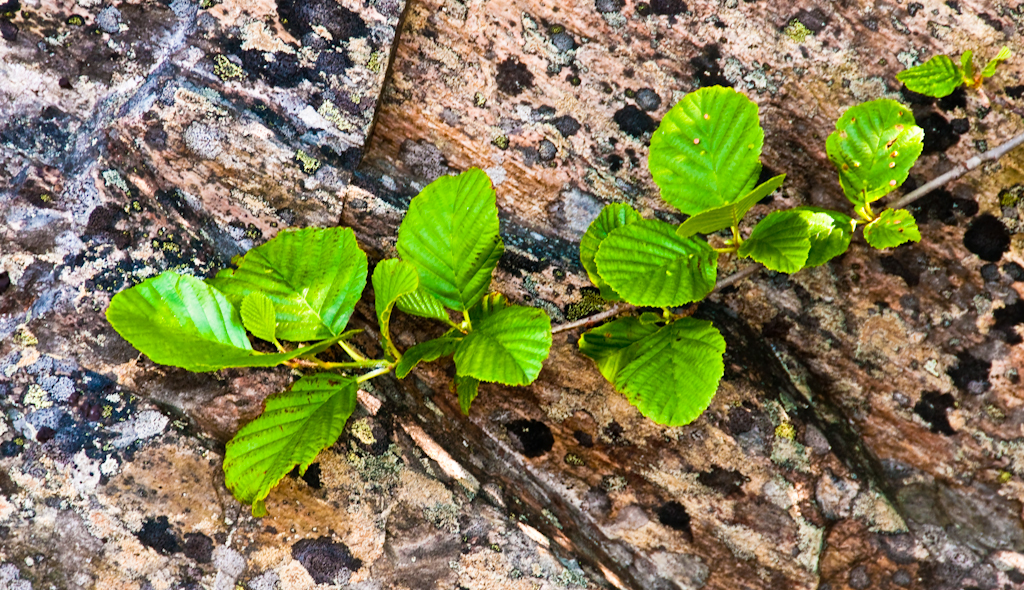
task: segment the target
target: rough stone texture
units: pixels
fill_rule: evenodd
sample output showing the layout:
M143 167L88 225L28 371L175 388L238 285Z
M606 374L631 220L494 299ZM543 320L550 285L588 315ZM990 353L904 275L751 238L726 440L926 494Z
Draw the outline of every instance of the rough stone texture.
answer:
M253 520L223 487L220 460L224 441L294 377L283 370L224 371L200 376L155 366L118 338L101 316L112 293L169 267L205 275L286 225L351 225L374 260L394 254L395 229L411 196L440 175L479 165L496 183L507 249L496 284L516 302L544 307L558 323L598 308L577 260L577 238L606 202L628 201L648 215L680 219L660 201L646 167L648 135L671 104L699 85L732 84L758 102L766 132L765 167L790 175L780 196L753 209L755 219L782 205L810 204L848 210L824 153L824 139L845 106L885 96L909 102L928 133L926 154L910 176L918 184L1023 130L1022 58L1015 58L986 85L987 96L959 93L939 101L901 93L894 74L939 52L992 54L1004 43L1023 56L1024 5L1011 2L802 3L780 6L763 2L423 2L403 4L330 2L117 4L34 1L0 13L0 166L6 179L0 199L0 490L0 581L13 588L311 588L319 582L358 588L535 588L619 586L625 588L1015 588L1024 583L1024 414L1021 409L1024 156L1019 151L915 205L924 241L879 254L858 240L841 259L792 277L763 273L712 298L697 314L714 320L729 341L726 379L707 413L687 428L662 429L641 417L574 349L575 334L560 334L540 379L530 388L483 387L468 419L449 392L450 363L429 364L404 381L377 379L368 393L384 404L376 413L360 408L342 437L303 478L288 478L268 499L271 517ZM437 334L440 329L402 316L394 322L402 348ZM365 145L397 28L401 34L369 147ZM370 328L372 299L365 298L352 323Z

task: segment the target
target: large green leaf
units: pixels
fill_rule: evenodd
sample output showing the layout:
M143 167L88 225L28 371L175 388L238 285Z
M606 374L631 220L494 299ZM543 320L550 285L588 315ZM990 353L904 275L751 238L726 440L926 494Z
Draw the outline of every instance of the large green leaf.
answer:
M284 353L265 354L253 351L238 311L224 295L197 278L168 271L114 296L106 313L107 319L121 336L156 363L178 367L197 372L213 371L229 367L270 367L300 356L321 352L340 339L341 335L317 344L300 348Z
M383 342L389 354L396 358L399 356L391 340L389 328L390 319L394 305L401 296L413 293L419 288L419 280L417 270L412 264L396 259L388 259L380 262L376 267L372 276L372 282L374 290L376 312Z
M994 57L986 64L981 73L981 80L993 76L998 65L1011 57L1012 53L1008 47L1004 46L996 56Z
M698 233L707 234L730 227L736 227L749 210L759 201L773 192L783 183L786 175L782 174L774 177L758 186L745 196L733 203L705 211L689 218L677 228L677 234L683 237L688 237Z
M907 242L918 242L921 238L920 232L915 220L908 210L902 209L885 209L878 218L865 226L864 231L864 236L869 245L877 249L895 247Z
M839 212L812 207L801 207L796 209L808 225L808 235L811 246L807 256L805 267L811 267L818 266L843 253L848 249L855 227L854 221L848 216Z
M714 288L717 266L717 253L704 241L696 237L684 238L677 235L675 227L659 220L641 220L615 230L601 243L596 259L599 275L626 301L635 305L662 307L680 305L702 299Z
M276 315L272 301L261 292L252 292L243 299L240 309L240 314L244 327L255 337L268 342L276 342Z
M756 225L750 236L739 248L738 255L742 257L750 257L771 270L787 273L794 273L801 269L807 261L811 245L809 237L810 227L799 211L785 210L769 214Z
M455 385L461 410L463 414L468 415L472 403L478 395L479 391L479 380L472 377L455 375Z
M595 361L602 375L613 384L618 371L633 358L625 352L634 344L660 330L657 325L646 323L635 317L623 317L596 327L582 334L578 342L580 352Z
M462 333L451 331L440 337L417 344L410 348L404 353L396 364L395 369L396 376L400 379L404 379L419 362L430 362L445 356L452 355L463 338Z
M302 474L316 458L321 450L333 444L341 433L347 420L355 409L357 385L353 378L322 373L305 377L294 383L288 391L269 397L262 415L242 428L227 445L224 461L225 483L239 502L251 505L254 517L267 515L264 501L272 488L297 465Z
M542 309L519 306L508 306L484 316L473 325L473 329L458 346L454 356L457 375L469 376L482 381L502 383L508 385L526 385L533 382L539 374L543 362L548 356L552 341L550 318Z
M662 328L655 333L633 344L625 353L630 359L617 373L614 384L643 415L662 425L677 426L688 424L698 417L708 406L724 373L725 340L711 322L685 317Z
M236 308L249 293L262 292L273 302L277 319L277 337L283 340L306 341L330 337L343 331L365 286L367 271L367 260L351 228L310 228L283 231L266 243L247 252L238 264L237 270L224 269L208 282L224 293Z
M596 262L596 256L601 243L611 232L618 228L641 220L641 215L629 205L617 203L605 206L599 215L590 225L580 241L580 256L581 262L591 281L601 292L602 297L609 301L617 301L621 298L614 291L598 274Z
M730 88L714 86L700 89L687 95L666 114L651 139L649 165L652 176L660 188L662 199L691 216L735 201L752 190L761 170L760 158L764 134L759 122L757 105L744 95Z
M405 313L422 317L434 319L445 322L450 320L448 313L442 304L432 295L421 286L414 292L400 296L397 302L397 307Z
M944 97L950 94L963 84L964 72L953 61L948 55L937 55L923 64L908 69L897 74L896 79L901 82L911 91L935 97Z
M483 296L490 284L492 272L504 249L499 233L496 197L489 178L483 171L474 168L455 177L445 176L434 181L413 199L399 230L397 248L402 257L417 267L422 286L447 307L464 312Z
M829 135L826 143L829 158L838 171L841 186L848 199L858 208L877 200L895 189L905 181L911 168L923 149L923 130L917 126L910 109L893 100L881 99L857 105L847 110L836 123L836 131Z

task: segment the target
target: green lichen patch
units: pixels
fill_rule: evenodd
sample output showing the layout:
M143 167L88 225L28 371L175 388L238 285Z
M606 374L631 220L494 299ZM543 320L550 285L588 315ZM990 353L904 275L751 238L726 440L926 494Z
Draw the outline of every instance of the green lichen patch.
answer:
M308 174L314 174L319 169L321 162L301 149L296 152L295 158L300 164L304 172Z
M797 43L802 43L810 36L814 33L799 20L794 18L788 24L783 31L783 34L792 40Z
M238 65L230 61L225 55L220 54L213 57L214 65L214 74L218 76L221 80L226 81L233 79L239 79L245 76L244 70Z

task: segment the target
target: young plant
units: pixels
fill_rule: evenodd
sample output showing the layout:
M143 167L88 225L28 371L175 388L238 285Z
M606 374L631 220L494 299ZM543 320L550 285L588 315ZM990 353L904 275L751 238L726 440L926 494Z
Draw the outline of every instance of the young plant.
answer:
M973 59L973 50L962 53L959 66L947 55L935 56L923 64L908 69L896 75L896 79L904 84L911 91L939 98L947 96L962 86L980 89L985 79L993 76L998 65L1012 56L1009 48L1004 46L995 57L988 62L983 69L975 73Z
M718 256L726 253L755 260L773 271L791 273L827 262L847 249L858 222L844 213L811 207L799 207L770 214L757 223L745 239L739 225L752 207L783 184L784 174L758 184L763 136L756 103L730 88L706 87L687 95L667 113L651 140L649 167L665 201L690 217L679 226L644 218L628 204L609 204L590 226L580 242L581 264L605 299L661 311L620 318L584 333L579 340L580 351L595 361L600 371L642 414L662 425L677 426L692 422L708 407L724 372L725 340L710 322L693 319L674 308L706 298L715 288ZM827 141L828 155L839 171L840 183L865 228L865 238L874 248L885 248L921 238L913 219L904 209L875 214L870 205L902 184L922 148L923 133L907 108L893 101L877 100L848 109ZM728 229L730 234L715 248L697 234L710 234Z
M321 451L335 442L355 408L358 384L394 370L401 379L418 363L454 354L459 405L467 413L482 381L524 386L535 380L552 344L550 320L544 310L512 305L499 293L489 293L492 272L504 249L500 236L495 194L487 175L476 168L455 177L441 177L413 199L399 232L398 251L405 260L389 259L378 263L372 277L384 359L367 359L347 341L360 331L344 331L366 284L368 261L350 228L286 230L236 260L237 269L224 270L208 281L168 271L114 296L106 316L117 332L154 362L200 372L236 367L270 367L279 365L321 371L304 375L286 391L268 398L262 415L241 429L227 445L224 467L226 485L240 502L251 504L254 516L266 516L265 500L272 488L297 465L302 474ZM440 338L413 346L403 355L395 345L388 330L395 305L404 312L444 322L452 329ZM316 356L336 345L353 360L326 363ZM277 353L255 351L246 333L275 346ZM285 346L281 341L309 343L303 346ZM453 321L448 309L460 314Z

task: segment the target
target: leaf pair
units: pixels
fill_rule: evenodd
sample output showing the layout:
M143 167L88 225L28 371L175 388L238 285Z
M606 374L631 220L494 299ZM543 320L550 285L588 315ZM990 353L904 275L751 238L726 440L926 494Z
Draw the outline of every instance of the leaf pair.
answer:
M757 224L749 237L739 248L738 255L751 258L772 270L791 274L805 267L818 266L846 251L856 225L850 217L838 212L811 207L801 207L771 213Z
M897 74L896 79L904 84L911 91L939 98L947 96L963 85L970 87L980 87L985 79L994 75L998 65L1011 57L1010 49L1004 46L997 55L986 64L982 71L975 76L972 51L966 51L961 56L961 62L958 66L948 55L937 55L923 64L908 69Z
M714 288L717 268L717 253L702 239L677 235L676 226L657 220L644 220L633 208L623 204L613 204L605 207L585 233L580 243L581 261L591 280L608 300L624 300L632 304L662 307L681 305L704 298Z
M710 322L686 317L661 327L632 317L618 319L584 333L579 340L580 351L595 361L603 375L645 416L662 425L679 426L692 422L707 408L724 373L725 340Z
M106 314L109 322L126 340L157 363L203 372L230 367L274 366L291 359L323 351L343 336L343 331L365 284L366 256L358 247L351 229L336 228L327 230L311 229L283 232L267 243L250 251L241 261L237 271L223 271L209 281L168 271L114 296ZM276 343L277 338L294 341L325 340L316 345L270 355L254 351L246 334L247 326L256 337Z

